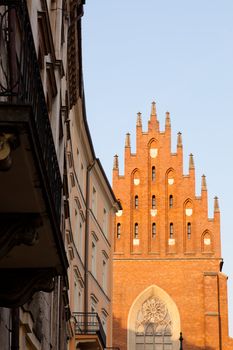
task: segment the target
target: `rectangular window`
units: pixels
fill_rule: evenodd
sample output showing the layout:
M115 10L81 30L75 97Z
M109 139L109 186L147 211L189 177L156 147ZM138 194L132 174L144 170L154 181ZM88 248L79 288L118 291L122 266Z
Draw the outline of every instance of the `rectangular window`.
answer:
M91 257L91 271L94 277L96 277L96 244L92 241Z
M74 284L74 312L80 312L82 308L82 289L80 284L76 276L75 275Z
M78 247L78 251L81 258L82 260L83 256L83 225L81 221L79 224L79 236L78 243L79 241Z
M105 312L102 312L102 318L101 316L102 320L102 325L105 332L106 334L107 328L107 316Z
M73 164L72 160L72 156L70 152L67 152L67 157L69 168L71 168Z
M102 264L102 282L103 290L106 291L107 285L107 263L105 259L103 259Z
M84 187L84 168L83 163L81 163L80 168L80 184L82 191Z
M75 182L74 175L73 173L70 174L71 186L74 187L75 186Z
M74 236L74 240L75 246L78 252L81 259L83 259L83 232L84 224L82 220L82 218L78 209L76 210L75 208L75 225Z
M95 216L96 216L97 212L97 194L95 189L93 186L92 193L92 211Z
M104 207L103 214L103 231L106 237L107 235L108 237L108 217L106 209Z
M97 312L97 301L95 296L93 294L91 297L91 312Z

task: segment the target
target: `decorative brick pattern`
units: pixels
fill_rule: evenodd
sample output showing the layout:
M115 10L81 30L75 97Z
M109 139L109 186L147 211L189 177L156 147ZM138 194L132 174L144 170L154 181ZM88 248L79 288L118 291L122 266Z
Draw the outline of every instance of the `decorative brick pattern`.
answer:
M116 196L121 202L123 209L122 216L116 216L114 244L113 327L113 340L115 345L120 346L121 350L127 350L127 339L128 317L130 309L137 296L150 286L155 285L163 289L173 299L180 313L181 329L184 339L184 349L228 350L233 348L232 340L228 336L228 327L226 285L226 277L220 272L221 258L220 235L220 211L215 208L213 218L208 218L207 195L207 189L205 177L202 181L201 197L196 196L195 187L195 171L193 155L189 155L189 175L183 175L183 151L181 134L178 133L176 153L171 153L171 137L170 114L166 114L165 132L160 131L156 111L156 107L153 102L147 133L142 131L141 119L137 121L136 132L136 154L132 154L129 141L125 147L124 170L124 175L119 175L118 161L114 163L113 174L113 188ZM121 223L121 234L117 236L116 226ZM138 224L137 242L135 242L135 223ZM156 233L152 232L152 225L156 223ZM138 204L135 208L135 196L138 196ZM155 196L155 202L151 199Z

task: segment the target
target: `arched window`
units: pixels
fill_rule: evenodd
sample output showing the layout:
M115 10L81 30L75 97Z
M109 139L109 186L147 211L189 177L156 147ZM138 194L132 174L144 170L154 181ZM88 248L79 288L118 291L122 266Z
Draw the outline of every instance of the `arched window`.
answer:
M138 195L136 195L134 199L134 205L135 209L138 209L139 200L138 199Z
M188 239L191 239L191 224L189 221L187 224L187 235Z
M121 233L121 224L119 223L117 223L117 238L120 239Z
M152 166L152 181L155 181L156 179L156 171L155 166Z
M156 223L153 223L152 226L152 237L153 239L156 238Z
M169 198L169 208L173 208L173 195L170 195Z
M136 169L133 173L133 182L135 186L138 186L140 183L140 174L138 170Z
M209 231L205 231L202 236L202 252L209 253L213 253L213 245L211 233Z
M138 239L138 223L135 223L134 228L134 238L137 239Z
M154 194L152 197L152 209L155 209L156 207L156 198Z
M137 314L138 315L136 323L135 341L135 345L129 348L132 349L141 350L164 349L171 350L177 348L173 346L172 337L172 324L170 315L166 304L159 298L155 296L153 296L148 299L142 304L141 308Z
M170 228L169 235L172 240L174 233L173 223L170 223Z

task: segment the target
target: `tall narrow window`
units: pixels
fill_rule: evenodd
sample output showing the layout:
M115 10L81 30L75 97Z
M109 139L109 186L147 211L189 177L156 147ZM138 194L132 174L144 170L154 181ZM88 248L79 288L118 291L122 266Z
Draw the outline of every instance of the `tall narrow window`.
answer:
M134 228L134 238L137 239L138 239L138 223L135 223Z
M84 188L84 167L82 163L81 162L80 171L80 183L79 181L82 191Z
M121 224L119 223L117 223L117 239L120 239L121 235Z
M173 208L173 195L170 195L169 198L169 208Z
M104 207L103 212L103 231L106 236L107 236L108 232L108 218L107 211Z
M152 181L155 181L156 179L156 173L155 166L152 166Z
M134 199L134 203L135 209L138 209L139 199L138 201L138 196L136 195Z
M152 226L152 238L155 239L156 237L156 223L153 223Z
M189 223L191 222L187 223L187 235L188 239L191 239L191 223Z
M106 335L107 331L106 333L107 324L107 313L102 311L102 325Z
M73 173L70 173L71 186L74 187L75 185L75 181Z
M91 300L91 312L96 312L97 306L97 299L92 293Z
M173 238L174 232L173 223L170 223L170 230L169 234L171 239Z
M83 257L83 226L81 222L79 224L79 234L78 241L79 243L77 248L81 258Z
M97 194L95 189L93 186L92 191L92 211L96 217L97 205Z
M96 276L96 246L94 242L92 242L91 260L92 272L93 276Z
M156 207L156 199L154 194L152 197L152 209L155 209Z
M107 264L105 260L106 259L103 259L102 264L102 280L103 290L106 291L106 290L107 282L106 284L107 278Z

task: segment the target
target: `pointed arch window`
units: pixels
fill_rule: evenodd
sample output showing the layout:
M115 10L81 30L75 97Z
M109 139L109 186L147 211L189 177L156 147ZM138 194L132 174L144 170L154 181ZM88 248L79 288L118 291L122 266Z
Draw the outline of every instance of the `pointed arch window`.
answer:
M156 223L152 223L152 238L155 239L156 237Z
M171 350L178 347L173 347L172 336L172 324L170 315L166 305L162 300L157 297L152 296L143 303L140 310L137 314L135 334L134 346L133 347L133 341L130 345L130 349L142 350L151 350L155 349L164 350Z
M190 239L191 239L191 224L189 221L187 224L187 238Z
M202 236L202 252L205 253L213 253L213 244L211 234L209 231L205 231Z
M172 239L174 235L174 228L173 223L170 223L169 234L170 239Z
M138 223L135 223L134 228L134 238L137 239L138 239Z
M117 223L117 239L120 239L121 235L121 224L119 223Z
M156 171L155 166L152 166L152 181L155 181L156 179Z
M136 195L134 199L134 205L135 209L138 209L139 202L138 195Z
M170 195L169 198L169 207L170 209L173 208L173 195Z
M156 207L156 198L154 194L152 197L152 209L155 209Z

